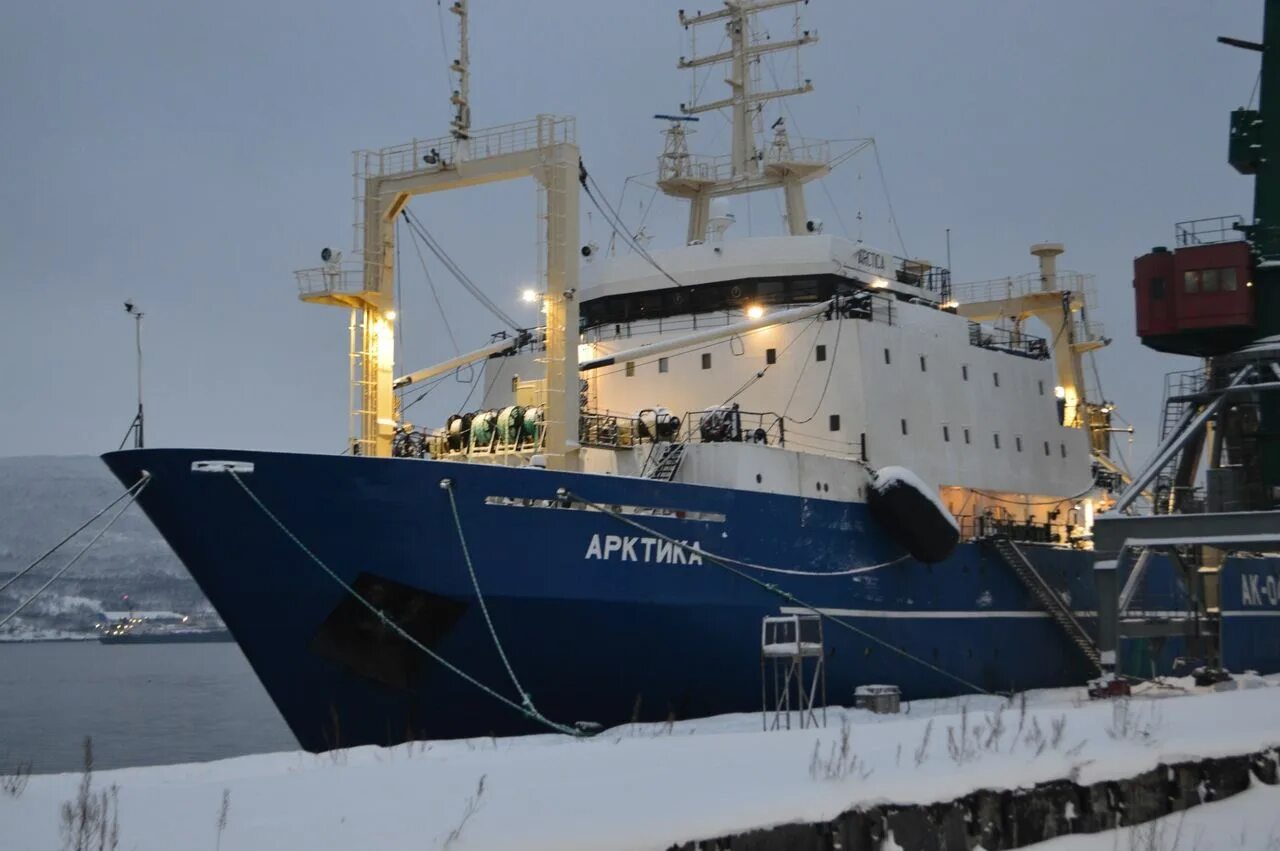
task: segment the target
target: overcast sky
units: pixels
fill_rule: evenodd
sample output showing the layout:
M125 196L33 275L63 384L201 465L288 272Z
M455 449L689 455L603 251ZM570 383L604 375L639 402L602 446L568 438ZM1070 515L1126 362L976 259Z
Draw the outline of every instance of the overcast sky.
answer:
M292 269L316 265L321 246L351 249L351 151L443 134L450 116L439 17L453 54L455 19L432 0L163 2L54 2L9 4L0 35L0 286L5 296L0 454L97 453L116 447L134 412L133 328L121 305L129 297L144 308L148 444L339 451L346 437L346 314L297 302ZM1103 319L1115 343L1099 357L1105 391L1146 434L1138 450L1150 449L1165 372L1195 364L1144 350L1133 337L1132 258L1171 241L1175 220L1251 211L1251 183L1226 165L1228 111L1250 100L1258 55L1217 45L1215 35L1260 38L1261 2L955 0L812 0L804 19L822 38L804 57L818 91L790 102L800 134L836 138L876 136L893 204L909 253L942 261L949 226L957 281L1032 272L1031 242L1066 242L1064 267L1097 274ZM689 99L689 73L675 70L676 57L690 52L672 2L472 0L473 118L477 128L551 112L576 115L585 162L616 202L628 176L650 171L662 146L653 116ZM474 279L519 316L518 292L533 271L535 189L523 182L414 201L414 208ZM826 180L828 193L810 190L811 213L899 254L874 159L860 156ZM414 369L453 353L408 240L403 246L403 366ZM432 270L461 345L473 348L497 327L443 272ZM768 198L737 206L737 235L778 231L777 203ZM648 220L657 248L674 244L683 233L683 208L659 201ZM447 384L415 410L415 421L435 426L461 402L467 387ZM723 119L702 123L694 145L720 152L729 139ZM637 223L651 192L633 183L625 192L624 216ZM609 233L597 216L588 235L605 244Z

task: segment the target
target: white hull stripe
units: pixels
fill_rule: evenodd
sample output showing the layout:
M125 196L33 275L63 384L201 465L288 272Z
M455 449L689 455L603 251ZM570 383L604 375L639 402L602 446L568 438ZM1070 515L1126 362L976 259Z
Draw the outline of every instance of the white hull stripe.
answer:
M1021 619L1050 618L1049 613L1041 611L1002 610L873 610L817 607L817 611L824 615L840 617L899 619L977 619L986 618ZM1186 611L1163 611L1159 612L1141 612L1142 616L1180 620L1189 620ZM1280 610L1249 612L1225 612L1223 616L1280 616ZM801 607L780 607L781 614L807 614L813 610ZM1090 610L1074 611L1075 616L1083 618L1097 618L1097 612ZM1139 618L1121 618L1125 620L1139 620Z

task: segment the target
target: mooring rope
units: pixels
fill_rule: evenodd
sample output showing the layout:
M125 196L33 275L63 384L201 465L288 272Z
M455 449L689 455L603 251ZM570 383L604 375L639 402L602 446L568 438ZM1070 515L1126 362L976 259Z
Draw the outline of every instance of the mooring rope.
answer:
M463 555L480 608L499 656L513 684L520 695L524 706L532 713L539 714L534 706L531 695L522 686L506 654L493 623L478 581L463 530L456 502L451 479L441 479L440 486L448 495L457 532Z
M126 502L76 555L43 584L40 588L0 621L1 628L23 610L80 560L89 550L111 527L136 499L151 481L151 474L144 471L139 481L95 516L94 520L122 498L128 497ZM76 534L74 533L57 546L60 546ZM86 527L87 523L78 532Z
M360 604L377 617L382 625L390 629L417 649L457 676L506 706L555 731L572 736L582 736L582 731L548 719L535 710L515 702L476 679L416 639L381 610L356 591L309 548L279 519L231 468L226 471L264 515L312 561Z
M799 607L809 611L826 621L856 634L883 647L888 650L977 692L988 695L993 694L984 688L910 653L905 650L803 601L794 595L772 583L765 582L733 566L733 559L715 554L700 548L695 548L636 521L603 505L584 498L561 488L559 495L587 504L625 524L632 526L686 551L694 553L733 574Z
M140 488L149 476L144 475L139 481L119 495L76 529L20 571L0 585L0 592L2 592L15 582L20 579L28 573L99 518L123 499L129 496L136 489Z

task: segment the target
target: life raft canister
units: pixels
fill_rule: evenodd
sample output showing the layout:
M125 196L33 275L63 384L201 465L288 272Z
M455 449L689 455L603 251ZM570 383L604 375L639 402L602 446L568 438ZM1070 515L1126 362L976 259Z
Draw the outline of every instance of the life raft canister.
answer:
M940 562L949 556L959 541L960 534L958 524L936 495L936 491L931 489L910 471L903 467L889 466L878 470L869 488L867 503L873 517L884 529L891 538L917 560L926 563Z

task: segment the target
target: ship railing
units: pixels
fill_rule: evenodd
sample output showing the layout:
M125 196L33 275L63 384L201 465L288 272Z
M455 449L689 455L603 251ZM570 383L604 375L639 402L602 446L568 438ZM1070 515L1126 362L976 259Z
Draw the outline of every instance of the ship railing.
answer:
M691 443L716 443L731 442L752 443L786 447L785 419L774 412L757 412L743 411L733 405L686 412L681 425L681 440Z
M1038 273L1030 273L1022 275L981 281L952 284L952 298L961 304L1006 301L1045 291L1064 291L1085 294L1092 290L1095 276L1071 271L1057 273L1054 280L1046 283Z
M826 140L801 138L788 136L788 145L782 146L774 144L767 145L763 152L763 158L766 163L799 162L804 163L817 163L826 164L831 162L830 147L830 142Z
M298 270L294 273L297 281L300 297L314 296L335 293L355 294L365 291L364 263L348 262L340 264L329 264L324 266Z
M646 438L653 440L651 435L638 417L606 411L597 411L583 410L579 417L579 442L585 446L609 448L629 448L643 443Z
M575 118L545 114L529 120L471 131L466 141L450 136L420 139L376 150L356 151L357 178L380 177L446 168L467 157L489 157L523 152L574 142L576 137Z
M1021 543L1036 543L1054 545L1072 545L1082 541L1084 530L1081 526L996 517L986 513L977 515L961 515L956 517L963 539L978 539L999 536Z
M1241 240L1243 236L1244 218L1239 215L1229 215L1191 220L1175 223L1175 243L1177 247L1185 247Z
M1048 359L1050 355L1047 342L1042 338L1021 332L1016 333L1009 329L985 326L976 322L969 322L969 342L973 346L1034 359Z
M733 176L733 158L728 155L709 156L688 154L680 157L674 157L667 155L660 156L658 160L658 182L673 180L693 180L711 183L729 181Z

